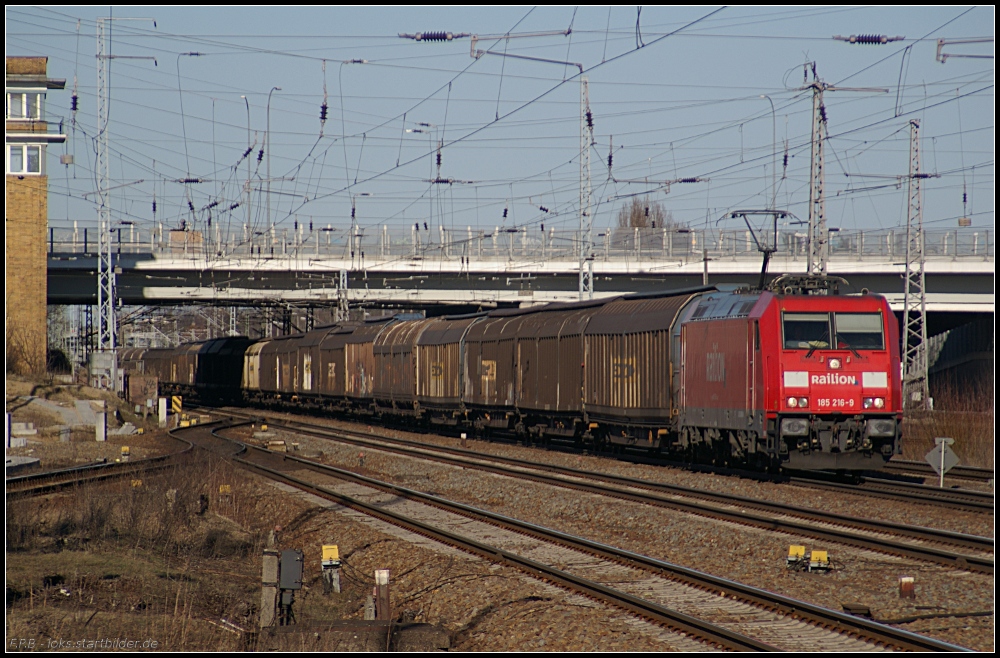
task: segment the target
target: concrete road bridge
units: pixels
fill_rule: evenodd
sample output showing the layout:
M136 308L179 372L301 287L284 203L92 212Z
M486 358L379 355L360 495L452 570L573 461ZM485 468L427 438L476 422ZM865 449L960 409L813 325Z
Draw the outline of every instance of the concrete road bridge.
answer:
M416 230L311 229L303 224L294 229L233 233L166 230L141 231L130 225L116 229L113 260L117 274L117 294L122 305L315 306L337 305L342 271L346 275L345 295L352 307L421 308L440 313L578 299L579 232L520 228ZM695 286L703 283L757 284L762 259L753 236L748 230L612 229L593 233L594 297ZM927 310L929 314L994 313L995 236L987 229L925 230ZM846 278L855 292L865 288L887 296L897 312L903 307L906 230L831 231L828 273ZM96 304L97 237L94 230L49 229L48 299L50 304ZM769 274L806 272L806 233L801 231L779 231ZM772 243L771 236L757 236Z

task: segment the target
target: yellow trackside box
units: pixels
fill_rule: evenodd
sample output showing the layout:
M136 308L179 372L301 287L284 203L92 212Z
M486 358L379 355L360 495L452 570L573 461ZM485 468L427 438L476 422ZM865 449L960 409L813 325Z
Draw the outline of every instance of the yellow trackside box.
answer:
M129 446L121 446L121 456L129 456L130 454L130 450Z
M826 570L830 568L830 565L827 551L813 550L810 555L810 562L809 569L810 571L817 570Z
M339 550L337 545L322 545L322 561L339 561Z

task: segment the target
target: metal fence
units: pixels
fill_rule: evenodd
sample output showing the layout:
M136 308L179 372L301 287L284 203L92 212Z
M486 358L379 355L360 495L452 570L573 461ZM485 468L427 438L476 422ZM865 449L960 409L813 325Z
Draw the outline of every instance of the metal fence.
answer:
M578 230L511 228L438 228L430 230L377 228L352 230L328 228L312 230L301 224L297 229L279 228L263 231L211 229L206 231L146 229L130 226L117 227L111 240L115 254L150 254L159 258L225 259L255 257L280 258L329 258L349 260L360 265L392 260L488 262L578 262L583 240ZM756 260L760 257L754 237L748 230L618 228L594 232L590 252L594 261L627 262L726 260ZM898 260L906 258L906 229L830 231L829 250L831 261ZM994 234L988 229L925 230L925 255L928 260L994 259ZM98 236L95 228L49 228L49 252L53 254L96 254ZM805 230L778 230L775 257L804 261L809 253ZM762 244L775 245L772 233L757 235Z

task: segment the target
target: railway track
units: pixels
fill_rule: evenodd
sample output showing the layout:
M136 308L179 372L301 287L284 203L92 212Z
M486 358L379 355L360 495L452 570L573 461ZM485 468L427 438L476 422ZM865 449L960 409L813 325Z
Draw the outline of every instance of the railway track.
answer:
M178 452L124 462L104 462L9 477L5 479L6 498L10 500L16 498L29 497L48 494L66 488L164 470L173 466L181 456L191 452L194 446L168 431L168 435L182 443L183 447Z
M910 502L917 502L959 510L992 514L995 507L995 498L993 493L982 492L965 489L940 488L928 485L869 477L862 477L860 483L854 484L793 476L790 480L794 484L811 488L848 493L853 493L873 497Z
M231 453L236 462L259 473L490 560L512 566L532 576L587 595L679 631L689 647L692 636L716 648L767 651L851 651L886 649L956 651L960 647L785 597L610 546L468 506L294 456L236 442L225 448L216 432L205 446L219 454ZM204 436L209 432L204 427L191 430Z
M269 425L371 449L383 450L411 457L482 470L507 476L681 511L767 529L778 530L895 555L918 559L992 575L994 567L994 539L883 521L874 521L788 505L672 485L476 452L372 435L361 432L344 432L297 421L271 421Z
M887 472L897 474L910 474L937 479L937 474L930 465L924 462L904 460L889 460L882 469ZM995 471L991 469L958 465L949 470L945 476L948 478L986 483L995 480Z

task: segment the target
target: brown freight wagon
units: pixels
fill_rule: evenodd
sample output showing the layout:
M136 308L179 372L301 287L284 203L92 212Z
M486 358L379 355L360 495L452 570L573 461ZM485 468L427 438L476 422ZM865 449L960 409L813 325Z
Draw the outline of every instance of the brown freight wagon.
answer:
M347 369L346 345L355 330L362 325L356 322L350 322L337 325L330 330L319 345L319 364L318 369L314 366L314 377L318 377L318 392L326 398L344 399L347 393Z
M356 401L371 402L376 381L382 374L376 370L373 348L374 342L381 332L391 325L395 318L391 317L385 317L365 321L351 333L345 344L346 374L346 396Z
M255 343L248 347L244 355L244 360L242 378L242 388L247 391L251 391L256 393L260 392L261 353L270 340L266 340Z
M377 408L389 409L396 413L415 413L419 409L415 407L416 395L417 368L415 344L422 332L433 321L427 320L415 320L406 322L398 322L386 327L373 341L373 351L375 370L379 375L373 382L372 394Z
M585 368L584 333L592 315L604 305L606 301L566 304L554 304L540 308L522 321L517 341L518 402L521 410L527 412L537 412L539 416L550 418L557 414L578 419L583 409L583 380ZM558 423L562 427L547 426L551 433L562 435L572 434L573 423L564 419Z
M323 390L322 379L323 372L321 365L322 358L321 351L321 345L331 331L335 330L337 325L327 325L302 334L301 340L296 343L296 391L305 396L315 396Z
M303 335L277 337L264 344L259 353L259 369L258 374L259 388L261 392L287 396L296 393L298 368L297 355L297 346Z
M472 325L466 335L465 378L463 400L468 407L487 411L497 409L511 410L517 405L516 340L517 333L528 310L511 310L493 311L482 321ZM504 428L507 422L492 414L487 425Z
M484 313L469 317L449 317L430 320L417 340L416 348L417 401L421 408L431 411L431 422L454 424L458 416L462 415L462 365L464 361L465 344L463 340L472 325L486 318Z
M650 442L656 442L652 429L665 430L671 426L676 404L671 395L671 332L681 310L696 295L692 292L666 296L647 297L631 296L610 302L593 314L585 332L585 383L586 407L592 421L602 421L617 427L634 425L650 427L645 437ZM630 431L616 433L631 436Z

